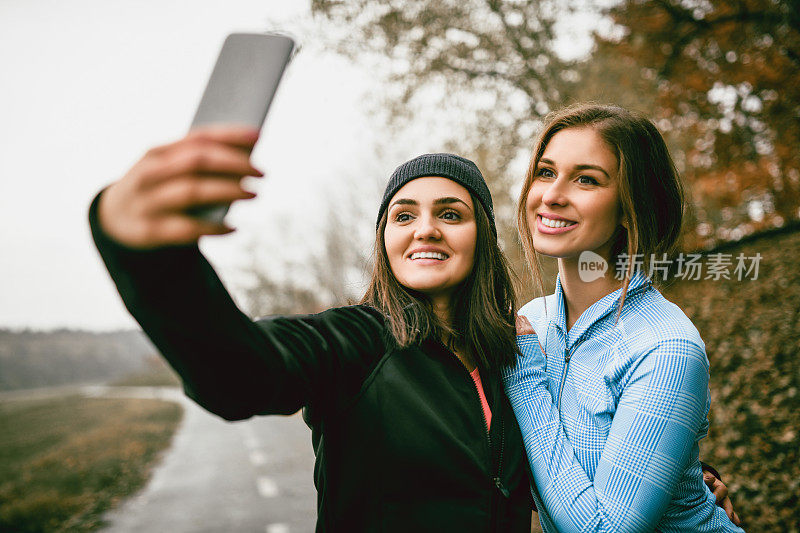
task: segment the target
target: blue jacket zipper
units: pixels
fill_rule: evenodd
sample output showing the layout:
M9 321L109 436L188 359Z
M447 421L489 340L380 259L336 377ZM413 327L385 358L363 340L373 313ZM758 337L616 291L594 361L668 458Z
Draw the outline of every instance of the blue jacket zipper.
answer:
M561 413L561 401L568 370L570 360L576 347L584 340L593 325L613 311L615 307L613 307L608 312L597 318L593 324L579 337L570 349L565 349L564 358L564 367L558 393L557 408L560 419ZM641 286L633 290L626 296L626 300L632 296L652 286L650 283L646 283ZM568 334L564 333L566 343Z

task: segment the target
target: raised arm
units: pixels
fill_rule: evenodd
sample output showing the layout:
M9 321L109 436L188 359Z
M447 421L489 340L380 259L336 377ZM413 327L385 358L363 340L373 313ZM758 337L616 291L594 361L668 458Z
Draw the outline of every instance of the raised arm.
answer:
M508 372L505 379L506 391L521 427L536 486L549 516L559 531L635 532L654 529L668 506L674 489L695 450L697 435L704 421L707 398L707 364L703 350L692 343L679 340L662 342L642 358L634 370L621 397L593 481L589 478L576 458L548 388L544 357L540 351L536 334L530 334L517 338L523 354L515 368Z
M358 378L382 350L382 323L379 315L364 307L335 309L316 315L270 319L254 322L237 308L218 277L197 247L199 236L228 233L231 228L194 219L185 212L195 206L233 201L254 196L240 187L242 175L260 173L249 164L249 151L256 139L256 133L242 128L216 128L198 131L177 142L150 150L123 178L100 193L91 204L89 218L94 240L125 304L166 359L182 377L187 394L205 408L227 419L241 419L260 413L290 413L315 402L322 409L335 407L328 399L342 396L330 394L334 387L358 387Z

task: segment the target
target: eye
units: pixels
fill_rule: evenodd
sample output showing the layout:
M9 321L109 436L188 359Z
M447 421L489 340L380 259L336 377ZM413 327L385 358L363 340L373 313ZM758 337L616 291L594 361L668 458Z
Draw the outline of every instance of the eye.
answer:
M579 183L584 184L594 185L598 185L599 182L594 178L590 176L583 175L578 178Z
M411 214L407 212L399 212L401 213L397 213L394 217L394 221L397 223L403 223L407 222L412 219L411 218Z
M454 221L461 220L461 214L454 210L447 210L443 212L442 211L441 217L446 220L450 221Z
M539 168L536 173L536 177L549 179L557 177L556 176L552 169L547 168Z

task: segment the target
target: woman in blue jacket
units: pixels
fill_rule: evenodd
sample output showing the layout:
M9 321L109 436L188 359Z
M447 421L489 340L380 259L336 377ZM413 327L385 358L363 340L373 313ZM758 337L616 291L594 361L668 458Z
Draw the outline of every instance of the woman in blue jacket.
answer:
M679 237L684 203L679 177L661 135L649 120L614 106L578 105L561 110L549 119L535 147L518 206L518 222L523 242L536 282L542 287L536 254L558 258L558 275L555 294L531 301L520 310L518 344L523 356L504 374L505 388L521 428L535 484L534 493L543 527L547 532L741 531L726 515L704 483L697 445L707 432L709 403L708 366L704 344L692 323L679 308L662 297L652 284Z

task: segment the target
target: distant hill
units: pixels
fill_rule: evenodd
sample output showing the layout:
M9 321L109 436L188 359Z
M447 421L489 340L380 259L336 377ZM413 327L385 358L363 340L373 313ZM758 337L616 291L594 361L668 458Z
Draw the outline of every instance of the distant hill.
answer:
M142 332L133 330L100 333L76 330L33 331L29 330L15 331L0 328L0 391L114 379L145 369L147 360L155 354L156 350Z

